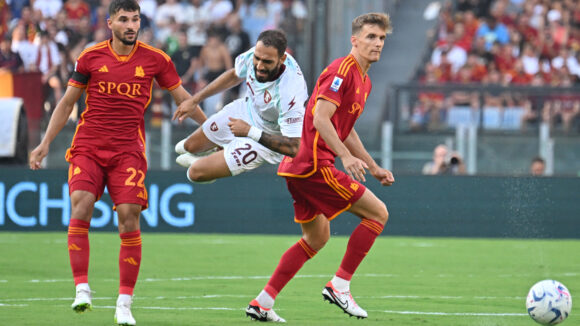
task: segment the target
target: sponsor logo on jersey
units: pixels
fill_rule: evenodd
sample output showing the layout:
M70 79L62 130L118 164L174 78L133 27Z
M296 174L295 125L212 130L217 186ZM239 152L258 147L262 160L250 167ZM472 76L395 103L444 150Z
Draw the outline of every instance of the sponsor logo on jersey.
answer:
M360 104L356 102L354 102L348 112L351 114L355 114L360 115L362 112L362 108Z
M289 109L287 110L291 110L296 103L295 101L295 97L293 97L293 99L289 102L288 106L289 104Z
M141 85L137 83L119 83L111 81L100 81L97 83L99 92L114 95L118 94L123 95L130 98L134 98L141 95L140 89Z
M267 105L272 99L272 96L271 95L268 91L267 89L264 93L264 101Z
M343 79L336 76L335 77L330 87L331 90L335 92L339 92L338 91L343 81Z
M137 66L135 69L135 77L145 77L145 74L142 66Z
M288 118L284 121L288 124L290 124L302 122L302 117L290 117L292 118Z

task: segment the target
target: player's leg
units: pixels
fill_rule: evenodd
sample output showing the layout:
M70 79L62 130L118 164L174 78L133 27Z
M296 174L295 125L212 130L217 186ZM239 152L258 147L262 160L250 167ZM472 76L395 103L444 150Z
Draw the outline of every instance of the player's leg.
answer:
M91 292L88 282L88 272L90 252L89 236L88 236L91 219L96 199L95 195L87 191L77 190L72 192L71 197L71 218L69 222L68 235L68 244L69 258L75 284L75 300L71 306L75 312L83 312L92 307Z
M198 183L209 183L214 181L219 178L228 177L232 175L229 168L224 155L224 151L221 150L204 157L199 157L192 161L190 166L187 172L187 176L190 181Z
M92 304L91 299L91 292L88 281L88 272L90 252L89 238L88 234L92 215L95 203L104 191L104 175L102 167L100 165L99 153L95 152L84 152L81 150L76 150L68 153L69 167L69 175L68 180L71 203L71 217L69 222L68 237L68 247L70 263L75 283L75 299L72 305L73 310L79 313L91 308Z
M193 154L210 150L216 147L217 145L207 138L202 128L200 127L194 131L191 135L177 143L175 147L176 154L184 154L188 153Z
M357 305L350 293L350 282L355 271L370 250L377 236L381 233L388 218L388 212L385 204L376 197L370 190L366 189L363 194L351 207L349 211L361 218L361 222L354 230L349 239L346 252L339 268L332 280L328 282L323 291L324 298L337 305L343 309L346 313L359 318L367 318L367 313Z
M319 250L323 248L330 236L330 228L328 219L324 215L319 214L311 221L301 224L303 236L299 241L288 249L282 256L277 267L271 277L268 283L256 298L252 300L246 310L246 315L254 319L262 321L278 321L285 322L272 309L275 299L279 293L303 266L305 262L312 258Z
M132 297L139 273L142 253L142 243L139 223L139 219L142 207L140 204L119 204L116 208L119 218L119 222L118 226L121 242L119 257L119 267L120 281L119 294L116 305L115 322L121 325L135 325L136 323L131 312Z
M120 325L135 325L136 323L131 313L131 308L133 293L138 276L140 267L142 251L140 227L139 221L141 210L147 207L147 193L144 183L147 167L147 162L142 152L128 152L126 153L117 153L111 161L108 167L108 179L107 186L112 200L115 204L115 208L118 214L118 226L121 242L118 262L120 279L119 294L116 307L115 320Z

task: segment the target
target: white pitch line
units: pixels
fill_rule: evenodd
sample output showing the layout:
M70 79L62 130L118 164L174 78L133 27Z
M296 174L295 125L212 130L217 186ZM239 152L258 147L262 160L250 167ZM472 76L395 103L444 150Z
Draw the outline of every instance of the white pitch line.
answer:
M526 316L529 314L523 313L458 313L436 312L432 312L410 311L404 311L382 310L371 310L369 311L388 313L394 314L417 315L430 315L453 316L502 316L500 317L507 316Z
M0 307L26 307L29 305L25 304L6 304L0 303Z
M269 279L271 275L256 275L252 276L234 275L225 275L221 276L207 275L205 276L197 276L166 278L144 278L139 280L143 282L167 282L171 281L175 282L188 281L227 280L254 280ZM23 281L29 283L53 283L72 282L72 279L35 279ZM385 278L397 278L401 275L393 274L383 274L368 273L364 274L357 274L358 277ZM312 275L297 275L293 278L329 278L333 276L329 274L317 274ZM580 276L580 273L570 272L566 272L562 273L554 274L554 277L564 276L569 277ZM451 278L456 276L449 274L441 274L436 277L443 278ZM502 278L512 278L517 276L515 275L507 274L497 275ZM118 279L103 279L100 281L111 282L118 282ZM9 283L9 280L0 280L0 283ZM422 277L422 275L417 274L412 277ZM520 277L523 275L519 275L516 277Z
M133 306L132 309L155 310L220 310L237 311L244 310L244 308L238 308L216 307L163 307L151 306L147 307ZM93 308L100 309L114 309L117 307L113 306L93 306Z

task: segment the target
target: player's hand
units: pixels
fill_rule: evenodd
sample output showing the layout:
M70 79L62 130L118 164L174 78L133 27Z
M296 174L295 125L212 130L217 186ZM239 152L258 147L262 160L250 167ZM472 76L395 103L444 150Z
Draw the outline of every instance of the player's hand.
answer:
M41 144L36 147L30 154L29 159L29 165L30 169L35 170L37 170L41 168L41 163L44 158L48 154L49 148L48 146L41 143Z
M243 120L230 117L229 118L230 122L228 122L228 125L232 133L237 137L247 137L249 131L251 127L248 123Z
M172 120L176 120L177 119L180 123L185 119L188 117L193 118L194 114L197 109L201 110L201 107L199 105L199 101L196 101L195 97L190 97L190 98L184 101L179 105L172 118Z
M391 171L379 167L379 168L373 171L371 171L371 173L376 179L380 181L380 183L384 186L391 186L395 181L394 177Z
M341 158L344 168L347 174L352 178L360 182L365 182L366 180L364 176L366 173L365 169L369 169L368 168L367 164L363 161L351 155L346 156Z

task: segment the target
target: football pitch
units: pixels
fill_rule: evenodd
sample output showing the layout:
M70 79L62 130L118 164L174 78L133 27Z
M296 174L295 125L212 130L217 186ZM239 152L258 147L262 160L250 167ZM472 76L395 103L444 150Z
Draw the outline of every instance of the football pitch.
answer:
M525 298L530 287L541 279L555 279L565 284L574 296L580 294L580 240L539 240L389 237L387 228L356 272L351 285L353 295L359 304L369 312L369 318L364 320L350 318L336 307L322 301L321 290L337 269L345 249L347 237L332 237L324 249L308 262L277 298L275 310L292 325L439 325L526 326L538 325L526 314ZM143 258L132 310L138 325L258 325L245 316L244 308L264 286L283 252L298 240L299 236L200 234L174 234L144 233L143 238ZM75 292L68 260L66 233L0 232L0 325L112 325L118 285L118 264L119 238L115 233L90 232L91 252L89 279L93 293L93 311L76 315L70 307ZM571 315L562 325L580 325L579 307L573 307Z

